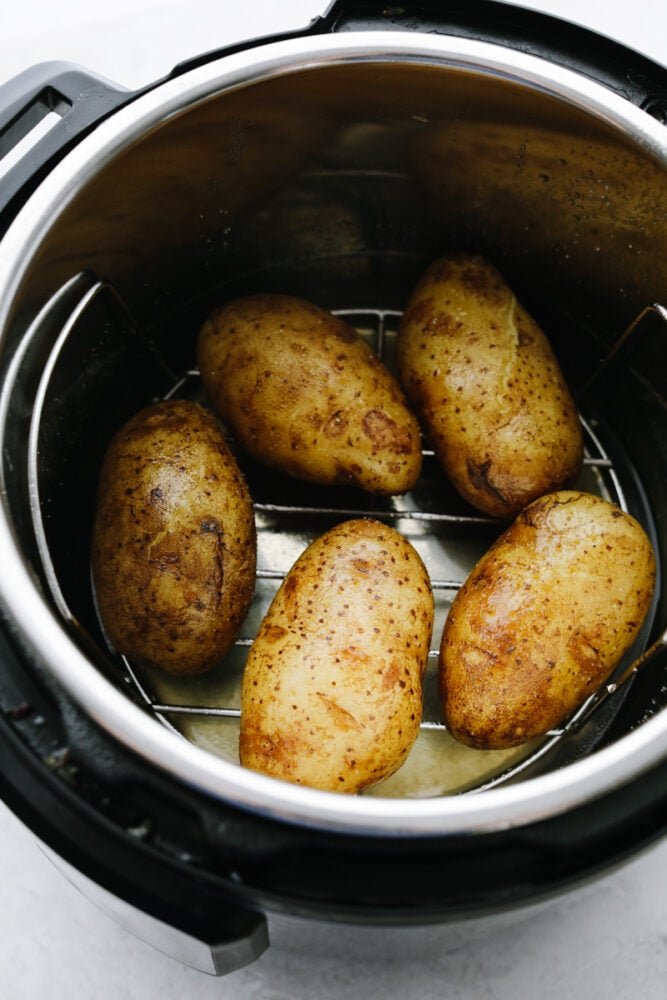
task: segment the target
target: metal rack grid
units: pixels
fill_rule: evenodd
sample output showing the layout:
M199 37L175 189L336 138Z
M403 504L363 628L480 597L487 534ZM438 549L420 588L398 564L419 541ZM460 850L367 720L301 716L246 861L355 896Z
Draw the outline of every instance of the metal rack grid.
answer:
M271 528L261 527L264 520L278 521L281 530L288 533L305 522L318 523L357 517L371 516L417 532L421 540L437 539L441 530L455 529L461 537L479 530L490 536L499 534L506 525L478 512L453 498L453 494L442 490L443 500L433 509L426 509L415 492L402 497L376 498L359 493L351 499L349 490L313 490L299 483L298 498L289 502L253 495L253 502L258 524L258 539ZM136 669L125 657L121 657L126 683L132 686L146 707L165 725L183 736L183 718L206 718L239 720L241 706L232 699L226 704L191 703L188 699L161 696L159 679ZM585 453L580 485L590 492L596 492L627 510L622 484L622 475L615 466L592 420L583 418ZM394 370L395 341L401 313L397 310L377 309L339 309L333 311L352 325L373 348L390 370ZM453 597L480 554L473 552L458 571L430 576L436 602L436 626L429 658L430 674L434 674L439 652L435 643L439 638L438 616L441 625ZM548 751L579 718L588 718L597 696L593 695L567 725L550 733L510 768L501 766L497 775L485 779L477 787L486 787L514 775ZM262 564L258 559L257 586L274 593L290 568L291 562L280 565ZM201 402L203 395L198 370L191 369L175 384L168 397L198 398ZM432 693L429 707L426 703L420 731L446 731ZM245 630L235 643L235 670L240 682L245 656L253 641L252 631ZM424 447L424 464L430 478L442 486L445 475L438 470L433 450ZM269 488L275 492L275 484L285 485L271 476ZM261 614L268 608L267 597Z

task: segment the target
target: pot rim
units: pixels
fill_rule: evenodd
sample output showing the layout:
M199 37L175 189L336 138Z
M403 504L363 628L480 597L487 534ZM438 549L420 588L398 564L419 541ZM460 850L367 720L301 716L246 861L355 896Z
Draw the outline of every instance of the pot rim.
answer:
M39 591L23 561L10 524L3 466L0 470L0 550L3 554L0 582L0 602L7 622L28 656L45 664L70 696L113 738L153 765L211 797L275 819L311 827L361 834L408 836L481 833L520 826L563 813L629 783L667 757L667 712L656 716L615 743L560 770L510 785L466 795L415 800L348 796L299 787L244 769L184 740L145 713L105 679L73 641ZM12 308L27 269L44 236L84 184L126 147L191 107L221 93L283 75L320 67L361 62L423 63L493 76L538 90L606 122L667 167L667 130L647 113L591 79L538 57L487 42L448 36L374 31L296 38L266 43L223 57L156 84L102 122L63 157L25 202L4 236L0 270L0 350ZM4 435L9 399L5 385L0 396L0 438Z

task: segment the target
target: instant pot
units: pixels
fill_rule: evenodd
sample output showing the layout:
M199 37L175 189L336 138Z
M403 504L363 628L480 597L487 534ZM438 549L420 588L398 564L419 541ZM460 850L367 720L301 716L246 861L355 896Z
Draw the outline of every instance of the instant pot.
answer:
M219 974L251 961L266 947L271 920L284 918L398 925L446 922L506 912L558 894L621 862L663 835L667 822L667 616L661 580L667 545L667 381L664 360L667 284L667 70L616 43L551 17L497 2L380 4L339 1L303 31L201 55L140 92L129 92L68 64L38 66L0 88L0 153L12 152L27 134L40 136L0 181L0 434L2 441L0 540L0 794L62 870L125 924L186 963ZM197 680L169 679L136 667L109 647L96 612L88 558L100 460L113 433L132 413L153 400L175 396L207 402L194 362L195 336L212 307L254 291L298 294L348 318L391 367L400 313L421 273L438 254L462 248L490 258L548 334L577 401L586 442L579 487L614 500L640 520L652 539L659 565L657 596L638 641L608 684L559 729L518 751L485 753L457 746L442 725L434 686L439 634L457 587L504 526L467 507L448 484L425 443L424 470L415 489L402 498L372 498L348 488L306 487L258 466L238 449L253 501L259 541L256 595L238 642L220 668ZM283 576L306 544L343 518L366 515L391 523L415 545L429 570L436 600L436 621L420 736L404 768L384 783L354 798L298 787L240 768L237 752L241 673L251 639Z

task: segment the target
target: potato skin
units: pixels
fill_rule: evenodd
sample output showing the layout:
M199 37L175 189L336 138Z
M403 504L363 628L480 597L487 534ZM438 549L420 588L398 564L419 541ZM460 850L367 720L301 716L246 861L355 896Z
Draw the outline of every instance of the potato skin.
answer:
M217 411L243 447L259 461L299 479L322 484L354 485L372 493L386 495L405 493L415 484L421 469L421 440L419 427L396 381L357 332L341 319L307 301L290 296L264 294L231 301L212 313L201 329L198 342L198 359L201 377Z
M433 624L433 599L427 571L413 546L394 529L371 519L354 519L334 527L311 544L292 567L276 595L251 648L243 679L240 742L240 760L244 766L293 783L330 791L354 793L389 776L403 763L418 733L422 710L422 676L426 665Z
M655 583L656 562L650 541L637 521L614 504L592 495L575 491L559 491L532 502L479 561L456 596L444 626L440 650L439 681L445 721L454 738L479 749L500 749L519 745L559 725L603 683L635 639L650 606Z
M246 483L212 415L196 403L173 400L152 405L132 417L116 434L107 450L100 476L92 542L92 568L100 616L113 647L138 664L158 667L172 674L196 674L216 665L236 638L253 596L255 583L256 541L254 514Z
M493 517L511 518L536 497L572 484L582 463L583 439L578 413L546 336L519 303L496 269L479 255L456 254L434 261L416 288L400 323L398 343L398 373L402 386L416 410L437 457L455 487L470 504Z

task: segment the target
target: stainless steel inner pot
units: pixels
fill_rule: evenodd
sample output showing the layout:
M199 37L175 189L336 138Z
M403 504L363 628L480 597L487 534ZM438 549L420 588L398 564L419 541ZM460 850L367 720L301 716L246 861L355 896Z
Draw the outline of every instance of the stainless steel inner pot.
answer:
M4 237L0 274L0 322L4 360L0 418L3 457L0 598L21 645L118 742L190 786L265 815L339 831L416 835L505 829L555 815L632 781L667 755L664 664L650 664L652 692L640 726L615 725L625 686L571 733L551 733L544 743L510 758L457 749L440 725L430 684L418 746L401 774L366 795L351 798L291 786L242 769L234 760L239 680L247 644L282 575L307 542L334 521L360 512L390 520L421 550L435 583L438 613L434 646L455 589L501 527L464 508L426 453L425 474L413 494L380 504L349 490L311 490L259 469L240 456L255 502L260 541L257 597L228 666L190 685L139 674L107 648L96 617L87 561L98 464L111 434L132 412L153 399L175 394L204 399L194 365L194 339L208 309L235 295L265 290L298 294L347 315L391 366L396 320L419 274L437 254L450 249L477 250L492 259L549 335L579 402L588 453L580 485L620 502L645 524L664 563L666 387L660 360L667 268L667 131L655 118L585 76L524 53L469 39L362 32L270 43L214 61L159 84L113 114L64 157L32 194ZM660 594L634 655L666 628L667 620Z

